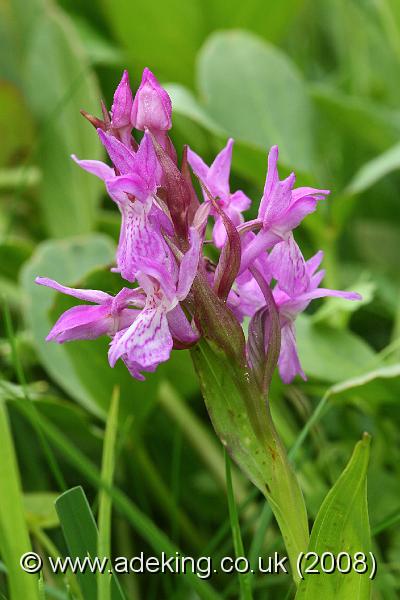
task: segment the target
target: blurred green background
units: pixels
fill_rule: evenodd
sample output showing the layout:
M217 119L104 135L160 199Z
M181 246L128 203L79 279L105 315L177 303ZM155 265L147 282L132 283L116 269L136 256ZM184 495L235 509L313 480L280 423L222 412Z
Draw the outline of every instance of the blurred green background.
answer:
M127 494L129 508L115 507L112 531L113 554L131 556L142 550L149 554L163 547L155 532L167 534L178 547L189 554L234 555L228 519L223 452L208 420L188 354L180 351L144 383L132 380L121 365L112 370L107 365L107 339L59 346L43 342L55 318L73 303L33 284L35 275L53 277L67 285L117 290L118 277L109 273L119 229L119 215L97 180L80 170L68 156L100 159L104 156L94 129L78 114L81 108L98 115L100 97L109 105L123 69L128 67L133 89L139 83L144 65L150 67L172 95L174 111L173 139L179 151L186 142L209 162L230 135L236 139L232 182L253 197L256 212L265 177L267 149L279 143L281 175L294 168L299 183L332 189L331 197L296 232L306 258L318 249L325 250L326 286L361 291L364 301L356 305L331 299L316 304L298 323L299 353L309 380L284 386L275 378L271 396L276 423L289 448L323 396L329 397L325 414L312 428L297 457L296 464L312 519L364 430L374 435L367 490L374 551L380 563L372 597L393 600L400 594L400 409L400 271L400 5L397 0L247 0L154 1L102 0L90 1L0 0L0 288L7 317L0 330L1 404L8 411L24 496L24 509L35 548L45 552L67 552L52 503L64 486L83 485L95 515L98 507L98 486L91 470L99 472L107 411L115 384L120 385L120 414L116 451L115 486ZM240 513L246 555L252 557L284 550L279 532L268 516L259 519L263 501L239 473L234 473L234 490ZM120 579L130 599L195 598L203 595L188 577L132 575ZM288 577L254 577L254 598L293 598ZM223 598L238 598L236 576L216 576L209 583ZM36 423L40 417L54 436L49 445L65 481L56 476ZM64 578L47 574L46 597L67 598ZM3 544L0 592L8 598ZM7 490L6 465L1 473L0 489Z

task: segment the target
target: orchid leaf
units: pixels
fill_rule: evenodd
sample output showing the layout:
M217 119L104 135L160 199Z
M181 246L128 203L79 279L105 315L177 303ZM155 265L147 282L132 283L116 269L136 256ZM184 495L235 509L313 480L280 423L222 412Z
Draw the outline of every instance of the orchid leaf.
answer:
M367 343L351 332L346 330L339 330L320 323L313 324L312 316L300 315L296 322L296 328L300 360L307 375L333 383L354 377L368 371L376 359L376 355ZM340 347L340 352L336 351Z
M400 144L396 144L380 155L374 158L365 164L357 171L345 190L345 193L350 194L360 194L374 185L381 179L393 171L400 169Z
M242 372L239 365L203 339L191 351L207 409L215 430L226 450L246 475L260 490L268 500L280 527L293 570L293 578L297 579L295 564L297 555L308 546L308 528L306 512L303 497L297 481L287 460L286 453L277 435L264 399L258 387L246 369Z
M56 509L68 550L68 555L73 558L80 557L82 561L86 557L90 557L93 561L97 555L100 563L104 560L105 556L98 556L97 549L98 530L90 506L82 487L79 486L68 490L56 499ZM88 569L83 572L77 572L77 576L82 593L85 600L98 600L96 574ZM112 576L111 581L110 600L124 600L125 596L122 591L117 578ZM109 566L107 565L102 577L110 577Z
M352 558L353 569L346 573L341 573L338 568L331 572L324 572L319 564L319 574L313 573L305 574L296 595L296 600L313 600L317 597L322 597L328 600L339 598L343 600L369 600L371 593L371 578L373 571L372 559L370 554L371 546L367 501L366 477L369 457L370 438L369 434L364 434L363 439L356 444L353 454L347 466L325 499L318 513L312 530L308 552L313 552L320 557L329 552L335 557L342 553L348 553ZM303 561L303 575L310 564L310 559ZM357 573L356 564L361 572ZM358 554L360 562L356 563ZM364 573L363 564L367 567Z

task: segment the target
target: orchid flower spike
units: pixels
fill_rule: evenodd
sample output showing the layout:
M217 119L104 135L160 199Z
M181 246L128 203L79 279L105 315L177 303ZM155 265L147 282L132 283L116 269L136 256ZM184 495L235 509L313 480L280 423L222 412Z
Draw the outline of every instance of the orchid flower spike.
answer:
M294 188L295 174L280 181L277 168L278 148L273 145L268 156L268 169L264 190L256 219L244 222L243 212L250 207L251 201L241 190L230 192L230 174L234 141L230 138L209 167L193 150L186 148L181 168L177 164L176 153L168 134L172 124L172 101L151 71L145 68L139 88L133 98L126 70L115 92L110 115L103 105L103 121L89 116L109 157L111 165L99 161L74 159L80 167L104 181L106 191L121 212L121 225L114 270L126 281L137 286L132 289L125 287L114 297L100 291L67 288L49 279L38 278L37 283L95 304L74 307L61 316L49 334L48 340L61 342L107 335L111 338L109 359L112 366L121 358L135 378L143 379L142 372L152 371L169 357L173 347L186 348L197 342L200 334L210 338L216 337L227 353L248 356L241 324L244 317L255 317L251 331L259 331L261 326L282 333L278 367L283 381L290 382L297 373L305 377L298 358L294 321L315 297L337 296L350 300L359 300L358 294L319 288L325 271L316 271L322 259L322 252L306 262L293 237L293 231L329 192L325 190L308 187ZM210 214L213 219L212 240L216 248L214 260L201 254ZM189 166L201 183L204 202L199 202L192 184ZM139 145L132 134L132 128L143 132ZM242 346L233 352L232 339ZM279 336L275 335L275 356L279 343ZM251 372L255 352L247 367ZM222 331L215 332L217 322L221 327ZM274 328L267 322L273 316ZM194 291L189 290L196 279Z

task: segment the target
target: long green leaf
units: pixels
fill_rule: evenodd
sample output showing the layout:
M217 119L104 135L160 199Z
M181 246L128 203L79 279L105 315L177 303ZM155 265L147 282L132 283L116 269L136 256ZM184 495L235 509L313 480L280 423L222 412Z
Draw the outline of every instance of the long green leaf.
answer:
M103 409L98 406L98 400L92 397L85 387L77 373L71 358L67 354L63 346L56 344L50 344L44 341L53 323L49 313L55 298L55 294L41 286L36 285L34 281L36 276L44 276L56 279L66 285L74 284L92 269L112 262L114 254L114 247L110 239L101 235L94 235L89 237L76 238L66 241L48 241L38 246L35 253L25 265L21 273L21 283L26 294L25 315L34 337L42 364L53 378L64 389L88 409L98 414L104 414ZM110 392L108 398L112 397Z
M306 574L298 589L296 600L314 600L319 597L328 600L369 600L371 592L371 585L372 561L370 556L371 546L367 499L366 479L369 456L370 438L369 434L364 434L363 439L356 444L353 454L347 466L335 484L326 497L319 511L312 530L308 551L314 552L321 557L326 551L336 556L342 552L348 553L354 562L354 556L358 553L363 553L367 558L369 568L363 575L352 570L344 574L337 569L330 573L324 573L319 566L320 574ZM304 561L303 573L306 566L310 567L310 561ZM328 570L331 565L330 559L327 560Z
M393 171L400 169L400 144L397 144L386 151L363 165L356 173L346 188L345 193L350 194L359 194L371 187L382 178Z

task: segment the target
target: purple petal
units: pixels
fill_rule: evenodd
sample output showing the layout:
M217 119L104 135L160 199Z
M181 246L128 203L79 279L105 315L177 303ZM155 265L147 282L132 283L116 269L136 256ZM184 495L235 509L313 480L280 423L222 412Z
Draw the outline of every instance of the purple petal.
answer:
M280 237L274 233L263 229L255 236L251 243L246 246L242 253L240 272L240 274L250 267L256 258L272 247L276 244L282 241Z
M117 252L117 262L118 268L123 278L129 281L133 282L137 275L138 269L142 270L145 266L145 257L157 263L171 267L172 260L170 252L160 233L152 224L149 218L149 213L151 209L151 199L144 203L138 201L132 202L127 199L124 203L120 202L119 205L122 217L122 221Z
M128 174L135 170L135 154L124 144L112 135L106 133L99 128L97 131L101 141L105 147L113 164L121 175Z
M110 332L112 328L113 320L110 314L110 304L95 306L76 306L64 312L57 321L47 336L46 341L54 341L61 343L73 340L85 340L94 339Z
M224 218L227 217L233 226L237 229L242 222L243 218L240 212L229 204L225 209L221 208L220 210L214 206L213 209L213 214L215 214L215 222L212 234L214 243L217 248L222 248L225 244L228 238L226 225L224 223ZM222 210L224 214L221 214L221 210Z
M213 227L212 236L214 243L217 248L222 248L226 242L227 236L226 229L224 225L223 220L219 215L215 220L214 226Z
M324 256L324 252L321 250L308 260L306 261L306 265L307 271L310 277L313 275L320 265L322 261Z
M155 191L155 188L149 188L145 180L137 173L133 173L129 175L117 176L107 183L107 189L111 197L119 203L131 202L126 195L129 194L144 203L150 195L151 196Z
M82 168L88 172L98 177L104 181L112 178L115 176L115 172L113 168L106 164L101 161L93 160L79 160L75 155L71 155L71 158Z
M130 86L128 71L124 70L121 80L115 92L111 112L111 124L112 128L117 129L129 126L131 127L131 114L133 102L133 98Z
M284 214L286 218L286 213L292 201L292 190L295 180L295 176L293 172L284 180L277 183L271 192L268 203L266 205L263 216L264 227L273 227Z
M313 197L318 200L322 200L325 196L330 194L329 190L318 189L310 187L301 187L294 189L292 194L294 203L301 199L307 197Z
M99 304L103 304L109 301L112 301L113 297L110 295L102 291L77 289L65 286L60 284L54 280L48 278L38 277L34 280L37 284L52 288L60 292L70 296L75 297L82 300L92 302Z
M193 226L190 230L190 248L185 254L181 262L179 272L179 277L176 296L180 300L185 299L189 292L197 272L199 262L201 246L201 240L198 232Z
M152 256L151 257L141 258L140 265L140 270L137 276L138 280L143 288L145 289L147 294L153 293L154 284L153 279L157 282L162 289L166 299L171 304L176 303L175 271L167 268L165 264L162 264ZM149 277L151 282L149 285Z
M310 280L309 291L318 288L323 279L324 279L326 273L327 272L323 269L311 276Z
M173 338L179 341L184 344L191 344L195 342L199 339L199 335L194 332L184 312L179 304L171 311L167 313L167 317L170 330Z
M303 292L308 288L310 282L306 267L305 261L299 247L291 234L288 240L278 243L272 250L269 257L269 264L272 275L278 282L280 288L291 297L297 296Z
M236 210L240 212L244 211L249 209L251 205L251 200L243 191L239 190L230 195L230 206Z
M256 311L265 306L266 302L263 294L255 279L251 275L251 279L242 280L242 277L239 278L237 284L237 290L239 294L239 304L235 310L243 317L246 316L252 317Z
M282 235L296 228L307 215L315 211L318 201L316 198L310 197L305 197L292 204L285 213L278 216L275 225L275 229L281 231Z
M187 158L188 162L194 173L202 182L206 184L209 170L209 168L204 162L200 156L198 155L188 147L187 152Z
M228 196L230 192L229 181L232 157L233 139L229 138L225 148L221 150L214 160L209 170L208 175L207 182L210 189L215 195Z
M260 203L259 212L259 218L263 219L267 206L270 200L270 196L272 192L279 180L277 165L279 154L278 146L272 146L268 155L268 164L267 175L262 198Z
M136 362L131 360L125 355L121 357L128 370L133 377L138 380L143 381L146 379L139 371L154 372L158 365L154 365L150 366L145 369Z
M282 381L287 384L291 382L298 373L305 381L306 377L300 363L297 349L295 331L295 325L291 322L289 322L283 326L281 332L281 348L278 363L278 368Z
M148 68L144 68L142 80L136 94L133 102L131 118L135 128L139 130L152 129L166 131L170 129L172 125L171 117L172 113L172 107L170 98L165 89L161 86L156 78Z
M317 289L310 291L300 295L298 299L299 301L308 302L314 299L325 297L337 297L352 301L357 301L362 300L362 296L355 292L350 292L334 290L323 288L317 288Z
M111 344L109 354L109 361L111 366L114 366L117 360L123 355L127 355L128 360L136 363L142 368L149 368L169 359L173 344L172 336L169 329L166 315L164 311L157 308L155 309L144 309L130 327L121 335L115 337Z
M146 131L143 136L136 154L136 167L137 171L146 182L149 190L155 192L158 185L160 185L162 173L161 167L157 158L151 138L150 134Z
M133 306L143 308L145 304L146 296L144 292L141 288L128 288L124 287L113 299L111 309L112 307L112 313L115 314L125 307L129 306Z

